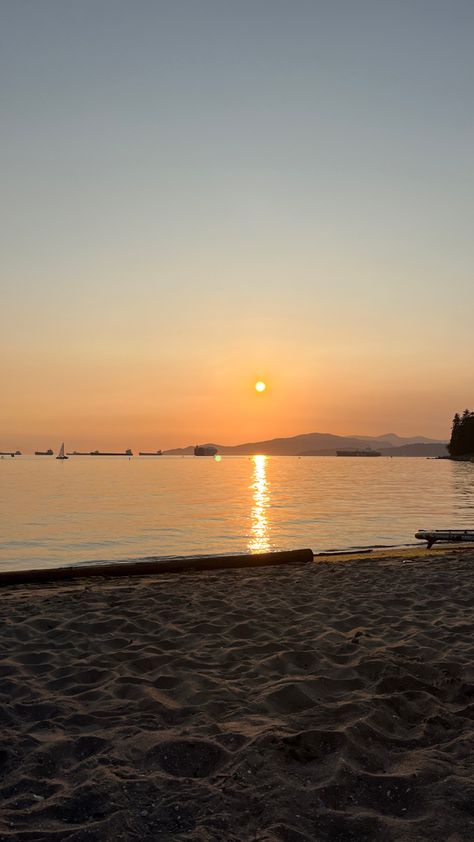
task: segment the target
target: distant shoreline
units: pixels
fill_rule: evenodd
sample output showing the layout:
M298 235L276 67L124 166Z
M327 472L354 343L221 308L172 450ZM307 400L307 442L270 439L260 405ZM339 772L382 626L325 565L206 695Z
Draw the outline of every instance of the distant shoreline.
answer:
M413 544L356 548L331 549L314 552L308 549L300 550L274 551L263 553L205 554L181 556L163 556L116 560L102 560L43 566L27 567L22 564L0 564L0 588L15 585L35 583L39 586L59 581L69 582L98 577L108 578L168 574L225 570L232 568L253 568L280 565L296 565L323 562L371 561L376 563L388 560L420 560L428 562L445 554L454 552L460 554L474 551L474 543L438 543L428 550L422 541Z

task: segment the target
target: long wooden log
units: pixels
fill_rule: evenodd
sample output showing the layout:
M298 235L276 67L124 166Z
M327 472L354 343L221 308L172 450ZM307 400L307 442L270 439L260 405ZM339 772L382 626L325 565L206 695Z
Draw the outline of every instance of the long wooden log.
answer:
M313 552L310 548L298 550L249 554L154 558L147 558L142 560L117 562L101 562L93 564L76 564L64 567L4 571L0 572L0 586L9 585L63 581L79 578L99 577L113 577L162 574L189 571L215 570L233 568L245 568L289 564L301 564L313 561Z

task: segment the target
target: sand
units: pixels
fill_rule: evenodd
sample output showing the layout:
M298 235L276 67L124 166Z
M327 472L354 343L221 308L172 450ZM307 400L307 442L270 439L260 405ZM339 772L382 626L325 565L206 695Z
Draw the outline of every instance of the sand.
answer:
M463 842L474 839L474 591L474 549L445 549L341 560L322 560L302 566L163 575L158 577L82 580L65 584L9 586L1 589L0 709L1 727L0 840L91 842L107 840L200 840L277 842L383 840Z

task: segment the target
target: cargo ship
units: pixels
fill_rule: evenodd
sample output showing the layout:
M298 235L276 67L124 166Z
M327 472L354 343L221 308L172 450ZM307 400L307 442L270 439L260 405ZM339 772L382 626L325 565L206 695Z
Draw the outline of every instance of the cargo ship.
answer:
M202 446L196 445L194 448L194 456L213 456L218 453L218 449L213 446Z
M35 455L39 455L50 456L54 455L53 452L53 450L51 448L46 451L35 451Z
M162 454L162 450L156 450L158 451L150 452L139 452L138 456L161 456Z
M69 455L74 456L126 456L130 457L134 455L131 449L128 449L123 452L101 452L98 450L87 452L83 452L73 451L67 454Z
M381 452L373 450L370 448L359 450L337 450L335 455L339 456L362 457L377 457L382 455Z

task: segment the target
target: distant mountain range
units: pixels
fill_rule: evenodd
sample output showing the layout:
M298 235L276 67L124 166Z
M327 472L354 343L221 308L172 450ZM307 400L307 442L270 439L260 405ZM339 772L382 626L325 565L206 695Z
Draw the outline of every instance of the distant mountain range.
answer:
M447 455L446 442L427 438L423 436L401 437L393 433L389 433L379 436L340 436L324 433L309 433L286 438L279 438L230 446L208 443L217 448L221 455L253 455L257 454L276 455L303 455L308 456L335 455L337 450L370 448L381 451L383 455L392 456L436 456ZM183 448L175 448L164 452L169 455L189 455L193 453L194 445Z

